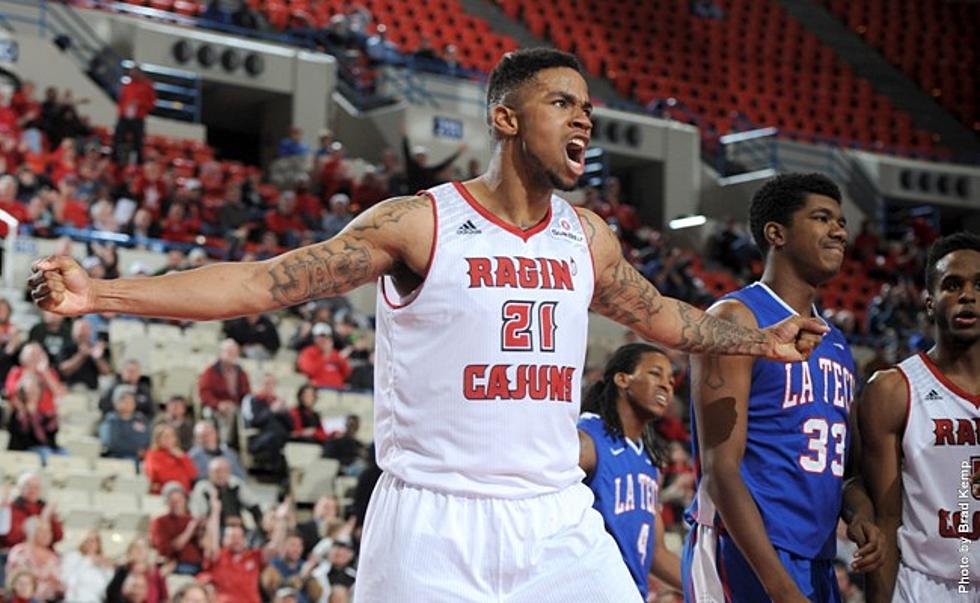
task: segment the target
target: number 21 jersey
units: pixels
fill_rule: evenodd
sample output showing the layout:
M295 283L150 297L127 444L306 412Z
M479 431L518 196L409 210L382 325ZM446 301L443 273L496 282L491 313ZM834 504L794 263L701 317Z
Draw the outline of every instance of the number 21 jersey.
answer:
M409 484L456 494L509 498L533 496L557 491L582 480L578 465L579 446L576 427L580 403L580 384L586 349L588 312L594 288L594 268L583 225L574 209L560 197L552 196L546 216L536 225L524 231L495 217L456 181L428 190L433 203L435 235L425 281L411 294L400 298L389 276L380 279L377 308L375 395L375 433L379 466Z

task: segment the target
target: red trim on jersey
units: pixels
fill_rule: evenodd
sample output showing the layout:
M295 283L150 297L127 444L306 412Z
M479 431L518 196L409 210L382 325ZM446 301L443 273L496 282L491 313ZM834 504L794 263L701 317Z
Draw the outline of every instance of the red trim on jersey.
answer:
M527 242L530 238L544 230L551 221L552 211L550 203L546 214L537 224L526 230L521 229L514 225L504 221L481 205L469 191L458 181L451 182L459 193L476 212L489 221L494 224Z
M385 279L383 275L379 280L379 287L384 300L392 309L398 309L406 307L419 297L427 281L428 276L433 264L438 241L439 224L437 206L435 197L428 191L420 191L420 195L424 195L430 198L433 216L434 227L433 230L433 239L430 251L422 281L416 289L406 297L411 297L408 301L402 304L393 303L388 297L385 285Z
M906 388L906 407L902 430L902 438L904 441L904 437L911 412L911 387L909 379L903 370L899 367L898 369L899 373L903 378Z
M929 356L925 352L920 352L919 354L924 364L932 373L944 386L955 394L971 403L980 410L980 394L976 395L971 394L962 389L946 377L933 362Z
M596 264L592 246L590 242L586 241L592 266L593 280L593 295L594 295L597 283ZM585 236L586 230L582 214L577 211L573 206L572 210L578 218L581 227L583 232L583 236Z

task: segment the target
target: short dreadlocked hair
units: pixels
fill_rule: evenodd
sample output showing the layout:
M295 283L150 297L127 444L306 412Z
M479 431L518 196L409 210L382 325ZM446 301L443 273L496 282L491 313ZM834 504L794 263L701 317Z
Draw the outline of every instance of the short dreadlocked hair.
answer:
M980 235L967 232L959 232L936 240L930 248L927 255L925 284L928 292L932 293L939 277L937 265L943 258L952 252L965 249L980 252Z
M765 237L764 228L767 223L774 222L788 226L794 213L805 205L807 196L813 194L825 196L833 199L840 205L842 196L839 188L831 179L821 173L789 173L779 175L767 181L753 196L750 207L750 228L754 239L763 256L768 255L769 245Z
M583 396L582 410L599 415L603 422L605 430L612 437L623 437L624 433L617 407L618 391L614 378L617 373L632 373L644 354L655 353L667 355L661 348L645 343L633 343L622 346L615 351L605 366L602 378L591 386ZM653 464L658 467L665 467L669 461L669 449L666 441L656 430L652 421L646 425L641 437L642 443Z

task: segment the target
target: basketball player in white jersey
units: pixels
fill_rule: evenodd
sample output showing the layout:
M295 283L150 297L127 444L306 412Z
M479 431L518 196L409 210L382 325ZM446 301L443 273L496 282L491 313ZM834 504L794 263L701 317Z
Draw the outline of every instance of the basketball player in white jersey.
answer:
M980 254L980 235L960 233L939 239L930 250L927 262L927 313L935 325L936 345L928 351L903 360L897 367L876 373L868 384L858 408L861 444L860 461L879 526L886 540L883 568L869 575L868 590L869 602L936 603L980 600L980 492L971 486L971 476L980 466Z
M826 330L820 322L794 317L765 330L741 327L662 295L623 258L617 236L594 213L574 209L552 191L572 189L584 172L584 158L591 131L589 91L576 58L547 48L506 54L490 76L487 120L493 136L493 155L486 173L468 182L446 184L414 197L391 199L364 212L336 237L262 262L217 264L196 270L145 279L90 280L72 259L52 256L35 262L29 283L40 307L66 316L106 311L207 321L258 313L344 293L367 282L379 281L375 423L378 463L385 472L374 491L365 524L355 598L359 603L636 602L641 598L582 481L576 425L590 307L663 345L693 352L754 355L795 363L808 355Z

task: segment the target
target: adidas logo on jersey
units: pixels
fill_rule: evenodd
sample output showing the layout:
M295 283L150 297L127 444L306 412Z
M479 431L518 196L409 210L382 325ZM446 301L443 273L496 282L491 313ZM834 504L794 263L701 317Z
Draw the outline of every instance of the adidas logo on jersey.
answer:
M943 398L943 397L940 393L933 389L925 395L925 400L930 401L939 400Z
M466 234L479 234L483 232L470 220L467 220L458 228L456 232L461 235Z

